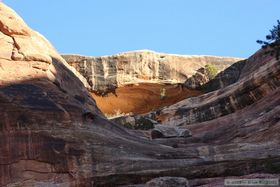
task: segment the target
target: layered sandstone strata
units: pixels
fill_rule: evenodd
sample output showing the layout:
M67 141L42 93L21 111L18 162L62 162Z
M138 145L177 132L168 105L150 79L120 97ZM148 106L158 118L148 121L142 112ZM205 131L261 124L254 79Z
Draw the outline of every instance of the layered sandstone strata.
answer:
M258 64L260 65L248 74L240 77L236 82L226 87L204 95L197 97L187 99L165 108L159 110L151 114L150 115L160 121L161 123L173 125L185 125L212 120L242 110L246 110L246 106L254 105L258 106L258 102L263 99L270 98L272 101L273 97L266 97L278 91L280 76L279 72L280 70L280 62L270 56L266 56L261 52L257 53L247 60L242 71L240 71L240 75L244 74L244 70L256 63L253 59L257 59L263 63ZM264 106L260 105L260 109L262 110Z
M122 53L116 55L99 57L89 57L77 55L62 55L65 60L85 77L92 90L102 92L108 91L125 84L148 83L184 83L187 79L193 75L201 68L208 64L210 64L216 67L218 71L221 71L235 62L236 62L242 59L238 58L227 57L205 56L176 55L152 52L154 51L142 50L144 51L134 51Z
M83 84L70 69L69 65L60 57L46 40L26 26L26 24L9 8L0 2L0 31L1 35L0 72L0 186L113 186L133 184L144 184L154 178L168 176L187 178L191 184L200 184L194 179L205 178L201 184L211 183L216 178L221 178L233 175L246 175L256 173L279 173L280 162L279 121L279 63L273 59L265 59L260 56L251 59L240 76L240 82L216 92L195 99L193 104L186 100L177 106L183 108L180 115L176 114L178 120L168 116L160 121L167 124L168 119L177 123L181 118L192 119L192 123L185 123L191 131L192 137L173 137L150 140L142 136L143 132L128 130L107 120L98 109ZM196 109L203 112L203 107L213 106L215 111L210 113L211 118L188 118L189 114L184 109ZM232 106L237 106L226 115L220 115L216 107L219 102L230 96L234 98ZM186 179L159 178L151 182L171 181L188 183ZM168 109L159 111L157 115L159 117L166 111L172 111L172 107ZM254 65L254 59L263 63ZM249 101L243 98L250 94Z

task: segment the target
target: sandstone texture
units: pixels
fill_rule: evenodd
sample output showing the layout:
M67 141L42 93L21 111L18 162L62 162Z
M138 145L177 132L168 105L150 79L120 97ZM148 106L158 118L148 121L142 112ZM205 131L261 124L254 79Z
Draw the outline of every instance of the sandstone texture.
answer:
M92 92L91 93L96 102L98 107L107 117L111 118L126 114L143 114L151 111L165 106L169 106L187 98L200 95L204 92L200 90L189 89L180 84L167 84L145 83L140 84L133 84L120 87L116 88L113 92L102 95ZM165 95L163 100L160 95L163 88L165 91Z
M240 77L238 81L226 87L204 95L187 99L165 108L159 110L153 113L149 114L153 118L162 123L167 125L178 126L186 125L208 121L230 114L239 112L241 109L243 113L249 107L254 104L255 110L258 109L259 102L268 99L272 101L278 98L277 95L278 91L280 74L279 73L280 65L278 61L268 56L264 57L263 53L257 53L256 56L266 62L265 64L256 69L246 76ZM248 61L244 68L252 63L251 58L256 58L253 55ZM265 105L259 105L260 110L264 109ZM272 104L280 104L277 102L272 102ZM245 118L249 118L248 114Z
M209 92L223 88L232 84L238 81L242 72L242 70L245 65L247 61L246 60L242 60L233 64L227 68L223 71L222 71L216 76L212 79L208 79L208 81L204 81L203 84L200 84L195 88L202 89L206 92ZM194 80L199 80L194 77ZM193 78L192 76L190 79ZM187 79L186 83L188 81Z
M164 125L157 124L159 125L155 125L155 126L151 132L151 135L152 137L154 133L155 135L156 136L151 138L153 139L158 138L165 138L182 137L187 137L191 136L191 132L187 129L178 128L178 127L175 128Z
M161 178L156 178L148 182L147 182L146 186L149 187L189 187L188 181L184 178L180 177L159 177Z
M0 64L0 186L19 186L23 187L38 186L69 186L73 187L88 186L119 186L124 185L177 183L181 185L193 184L210 186L228 176L253 176L279 174L280 162L280 141L279 137L280 127L279 105L280 101L279 76L280 63L273 58L263 57L261 51L249 59L243 69L237 82L219 90L194 98L184 100L175 105L144 115L148 119L164 125L175 127L180 126L191 131L192 136L160 138L151 140L144 135L150 131L130 130L125 128L118 124L108 121L99 110L75 71L60 57L46 39L30 29L15 12L0 2L0 31L1 35ZM204 178L203 183L198 183L200 178ZM164 179L158 177L177 177ZM262 63L255 64L255 60Z
M161 177L153 179L147 182L146 184L130 185L120 186L123 187L189 187L189 183L188 180L182 177L172 177L164 176L166 177Z
M222 78L225 84L217 85L218 90L200 96L187 99L170 106L142 115L131 116L115 119L115 123L124 124L130 123L137 125L139 119L144 118L156 124L160 124L175 128L181 127L189 130L192 136L184 139L178 138L157 138L153 141L178 149L191 149L194 145L198 150L200 156L205 155L203 159L211 157L208 161L216 163L212 170L205 165L201 167L197 166L191 169L198 170L205 169L205 179L204 184L197 184L194 186L223 186L223 181L224 177L220 178L215 182L215 176L221 175L216 173L222 170L223 176L246 175L253 173L251 176L259 176L258 172L265 173L279 173L280 165L279 155L270 156L278 152L279 153L277 146L279 145L280 119L280 62L271 56L264 55L264 51L260 50L247 60L234 65L225 70L220 76L228 75L234 77L232 82ZM247 163L250 171L244 168L241 170L243 163ZM143 134L142 137L147 137L147 134ZM217 165L220 159L224 160ZM200 173L200 177L204 178L203 174ZM235 166L237 160L240 164ZM193 175L187 179L195 178Z
M88 83L91 87L91 90L96 91L101 93L113 90L117 87L127 84L146 83L184 83L187 79L193 75L201 68L208 64L214 65L219 71L223 70L227 67L242 59L239 58L226 57L206 56L176 55L174 55L161 53L145 50L140 51L133 51L110 56L96 57L89 57L77 55L63 55L63 58L72 66L85 77Z

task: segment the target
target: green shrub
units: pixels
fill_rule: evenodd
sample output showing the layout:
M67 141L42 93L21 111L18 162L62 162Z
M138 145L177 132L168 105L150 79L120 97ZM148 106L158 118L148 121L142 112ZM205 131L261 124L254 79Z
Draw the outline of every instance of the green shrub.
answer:
M207 73L210 80L214 78L218 73L218 69L213 65L212 64L209 64L205 65L205 68Z
M257 40L257 43L261 44L263 49L266 49L265 54L270 54L271 56L275 56L278 61L280 58L280 20L277 20L277 25L272 27L274 28L271 31L270 29L270 34L266 35L266 41L261 40Z

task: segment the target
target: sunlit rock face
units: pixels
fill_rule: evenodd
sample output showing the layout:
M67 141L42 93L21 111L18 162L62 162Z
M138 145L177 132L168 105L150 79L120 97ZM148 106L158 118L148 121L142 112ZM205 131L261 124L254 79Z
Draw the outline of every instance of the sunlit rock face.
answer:
M15 12L0 2L0 141L0 186L21 186L25 187L36 186L113 186L135 184L149 184L153 182L172 181L177 183L202 184L194 179L203 178L204 184L211 183L216 176L221 182L224 177L235 175L244 175L262 173L279 173L280 154L279 133L280 128L279 105L280 101L279 86L279 63L273 58L263 58L258 52L242 70L239 80L235 83L223 89L198 97L180 102L177 109L172 106L157 112L154 116L156 122L168 125L173 121L175 125L183 123L182 128L189 128L192 136L160 138L152 140L142 135L149 132L128 130L107 120L96 106L93 100L73 69L59 56L51 45L42 36L28 28ZM210 110L210 118L191 117L187 110L198 111L207 111L207 107L215 107ZM228 103L233 109L220 115L225 104L216 104L227 98L234 98ZM155 177L184 177L182 178L168 178L151 180ZM170 115L172 111L176 113L174 118ZM221 106L219 111L216 106ZM256 66L255 61L260 62Z
M162 123L175 125L187 125L212 120L236 112L254 104L256 109L260 100L265 99L272 99L279 96L267 97L270 95L274 95L278 90L280 74L279 75L280 65L278 61L270 56L264 56L263 52L259 52L248 59L243 66L244 66L237 81L228 86L198 97L191 98L182 101L176 104L162 109L156 112L153 116ZM254 66L254 69L251 70L250 74L245 75L244 69L251 67L254 63L254 59L258 59L259 63L259 66ZM262 110L264 106L260 105L260 109Z
M47 40L42 36L29 28L19 16L12 10L0 2L0 141L0 186L4 186L10 184L17 184L17 186L34 186L42 184L42 186L58 182L56 180L64 182L71 181L70 171L77 167L76 159L81 158L80 165L85 161L80 157L84 151L78 150L78 146L68 144L67 136L72 139L75 138L63 131L68 131L72 128L85 125L87 118L86 114L90 113L102 117L101 113L91 98L83 84L70 69L71 68L60 56ZM82 172L87 173L86 169Z
M197 72L201 68L208 64L214 65L219 71L242 59L239 58L206 56L174 55L154 52L146 50L134 51L122 53L116 55L99 57L89 57L77 55L63 55L63 58L86 78L93 91L105 92L125 84L148 83L182 83Z
M177 148L189 148L193 146L197 146L199 155L210 156L216 163L220 159L228 159L226 163L229 173L225 172L221 178L209 178L209 173L216 172L224 166L222 163L211 171L207 171L205 179L201 180L192 180L194 184L201 183L201 185L212 186L216 184L222 186L222 182L226 176L235 175L252 178L260 176L258 173L279 173L280 162L278 146L274 147L269 151L265 148L258 147L258 150L250 151L253 145L275 145L279 145L280 119L280 62L274 57L267 55L262 49L245 61L239 62L226 69L210 84L215 86L212 92L196 97L189 98L170 106L145 114L118 118L113 120L117 123L125 125L130 124L137 124L139 119L149 120L155 124L165 125L175 129L179 127L190 131L192 136L184 139L176 138L167 139L163 138L158 138L154 140L159 143ZM258 171L254 175L251 169L241 171L238 165L235 170L228 160L238 161L242 165L244 161L251 165L255 161L259 162L258 166ZM270 154L275 152L278 156L272 159ZM262 152L266 152L266 155L258 155ZM230 81L226 76L234 78ZM231 150L227 153L222 151ZM236 152L234 157L232 152ZM263 158L263 163L259 161ZM247 152L244 156L243 151Z

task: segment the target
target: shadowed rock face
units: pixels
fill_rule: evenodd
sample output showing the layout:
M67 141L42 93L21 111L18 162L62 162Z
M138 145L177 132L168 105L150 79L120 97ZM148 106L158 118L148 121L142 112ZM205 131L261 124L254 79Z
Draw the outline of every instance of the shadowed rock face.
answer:
M192 137L160 139L150 140L141 135L142 131L130 131L105 119L90 96L86 89L67 64L55 51L48 42L35 32L29 29L23 21L10 9L0 2L0 33L5 36L0 39L1 47L0 58L0 186L53 186L57 185L66 186L113 186L133 184L144 184L151 179L164 176L175 177L183 177L189 179L191 184L195 184L195 178L206 178L203 183L214 181L208 178L259 173L279 173L280 164L279 119L279 63L274 59L270 59L261 67L248 66L250 74L242 73L244 79L224 89L194 99L192 104L189 99L179 103L177 110L171 108L157 112L156 116L161 117L169 111L175 112L176 119L171 116L161 119L162 123L173 121L175 125L181 121L193 125L186 126L192 131ZM231 106L237 106L223 116L215 107L222 98L227 98L232 96L235 100ZM187 110L194 110L192 106L203 112L203 107L208 106L214 107L214 112L210 113L211 119L198 117L190 118ZM19 58L10 56L16 49L18 53ZM15 45L13 38L20 38L20 42ZM252 94L249 100L244 99L248 94ZM184 111L178 112L181 107ZM192 120L182 120L183 118Z
M210 92L216 90L226 87L236 82L237 82L240 77L241 72L247 61L246 60L242 60L235 63L230 66L223 71L222 71L216 76L211 80L200 87L200 89L202 89L206 92Z
M205 56L175 55L159 53L144 50L142 51L135 51L117 54L118 55L99 57L88 57L76 55L63 55L63 58L86 78L93 91L105 92L116 88L121 85L128 84L132 84L140 82L166 83L183 83L189 77L193 75L202 67L208 64L213 65L220 71L241 59L240 58Z

